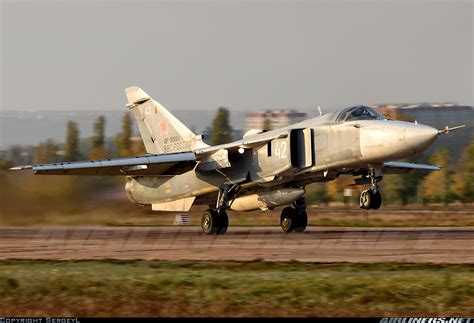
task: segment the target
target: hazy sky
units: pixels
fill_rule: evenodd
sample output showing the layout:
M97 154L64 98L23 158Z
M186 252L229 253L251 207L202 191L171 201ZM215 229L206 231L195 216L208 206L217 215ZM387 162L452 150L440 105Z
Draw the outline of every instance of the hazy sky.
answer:
M473 104L473 1L468 1L174 1L1 1L1 109L9 110L28 109L117 109L123 111L126 101L123 91L129 85L139 85L157 100L172 109L215 109L222 104L233 110L261 109L270 107L305 108L320 105L325 109L360 103L440 101L456 101L463 104Z

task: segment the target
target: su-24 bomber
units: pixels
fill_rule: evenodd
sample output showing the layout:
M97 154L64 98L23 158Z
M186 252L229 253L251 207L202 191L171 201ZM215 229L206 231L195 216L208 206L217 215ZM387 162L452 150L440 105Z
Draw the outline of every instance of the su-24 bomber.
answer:
M125 90L128 101L127 107L133 111L143 141L148 154L144 156L93 161L71 162L15 167L11 170L22 170L29 169L40 175L117 175L126 176L125 190L130 201L143 205L151 205L152 210L171 212L188 212L193 204L210 205L202 215L201 226L205 234L224 234L228 228L228 209L237 211L268 210L281 206L291 205L282 209L280 222L283 232L304 232L308 222L305 199L305 186L313 182L324 182L333 180L342 175L355 176L355 184L369 186L360 194L360 207L364 209L379 209L382 203L382 197L378 184L385 174L408 173L414 170L441 170L438 166L400 162L395 161L418 154L427 149L439 135L464 126L439 130L422 124L390 120L368 106L354 106L329 114L325 114L285 127L265 132L259 129L250 130L239 140L225 144L210 146L203 142L202 136L196 135L159 103L138 87L130 87Z

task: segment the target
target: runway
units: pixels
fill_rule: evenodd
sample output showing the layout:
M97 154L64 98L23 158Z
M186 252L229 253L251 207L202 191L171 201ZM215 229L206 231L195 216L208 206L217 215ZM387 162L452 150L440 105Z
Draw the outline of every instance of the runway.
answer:
M251 260L321 262L350 262L361 263L384 262L443 263L474 263L474 227L439 228L437 227L397 228L309 227L306 232L297 234L284 234L279 227L230 227L226 235L210 236L202 234L199 226L174 226L172 227L141 227L17 228L0 229L0 259L55 259L59 260L102 259L221 260L231 260L246 261Z

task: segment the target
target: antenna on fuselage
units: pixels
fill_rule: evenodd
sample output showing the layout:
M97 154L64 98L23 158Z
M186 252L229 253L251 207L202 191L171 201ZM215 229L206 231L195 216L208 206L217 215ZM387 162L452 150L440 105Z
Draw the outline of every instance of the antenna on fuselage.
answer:
M319 112L320 116L324 115L323 114L320 106L318 104L317 109Z

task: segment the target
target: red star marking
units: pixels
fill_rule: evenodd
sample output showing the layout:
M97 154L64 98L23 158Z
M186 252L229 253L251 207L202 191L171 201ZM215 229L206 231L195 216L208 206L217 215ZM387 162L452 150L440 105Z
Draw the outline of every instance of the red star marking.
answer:
M167 132L167 127L168 125L166 121L162 120L160 123L160 131L161 133L166 132Z

